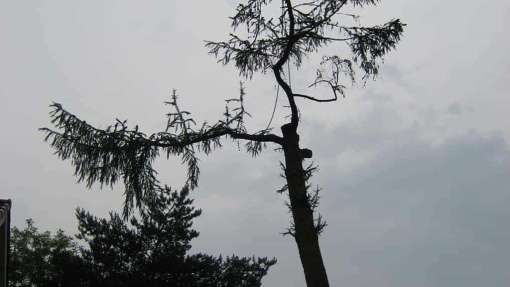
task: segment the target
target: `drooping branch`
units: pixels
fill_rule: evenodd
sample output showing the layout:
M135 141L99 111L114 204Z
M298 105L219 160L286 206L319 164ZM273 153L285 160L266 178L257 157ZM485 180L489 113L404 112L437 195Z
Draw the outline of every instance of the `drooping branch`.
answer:
M129 128L126 121L118 121L105 129L96 128L67 111L58 103L51 104L51 113L52 123L56 129L44 128L40 129L46 134L45 140L55 149L55 154L64 160L70 158L79 182L84 181L90 188L94 183L111 186L119 181L124 182L126 198L124 213L126 217L134 206L140 207L145 197L152 194L159 186L156 172L152 166L154 160L162 152L168 156L178 156L187 167L187 179L186 184L192 189L197 186L199 174L198 157L197 153L209 154L213 150L222 146L221 137L229 137L234 140L246 140L246 150L254 156L261 152L266 143L282 144L282 138L265 130L254 133L246 132L243 117L247 113L243 106L242 93L241 98L236 100L239 106L233 109L234 114L229 116L213 125L203 124L199 129L195 129L195 123L190 116L190 113L179 108L176 96L174 92L171 102L166 102L174 108L175 112L169 113L166 130L148 135L140 131L136 125L134 129Z
M364 78L377 75L379 70L379 60L391 50L393 49L400 40L405 24L402 24L398 18L389 22L381 26L367 27L345 27L343 30L353 39L348 42L353 54L353 61L359 64L360 68L365 72Z

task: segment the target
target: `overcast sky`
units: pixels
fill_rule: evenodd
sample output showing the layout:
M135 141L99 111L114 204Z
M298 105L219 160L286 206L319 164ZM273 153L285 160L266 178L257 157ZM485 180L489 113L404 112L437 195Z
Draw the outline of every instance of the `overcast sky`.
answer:
M321 211L329 224L320 241L332 286L429 287L510 286L510 280L510 146L509 110L510 52L510 5L508 1L450 1L392 0L362 12L362 23L376 24L396 17L408 24L398 49L386 57L379 80L350 88L346 98L331 104L300 102L303 115L300 132L303 146L311 148L320 171L312 181L323 188ZM170 0L138 1L0 0L0 121L1 125L0 158L0 197L13 199L13 224L20 227L29 216L44 230L62 228L71 234L76 233L75 207L80 206L101 216L122 206L122 185L110 190L86 189L83 184L76 184L71 165L56 158L37 129L49 125L48 106L53 100L98 127L105 127L116 119L128 119L150 133L163 129L167 108L161 103L168 99L171 89L177 89L183 106L201 120L215 121L221 116L225 98L237 96L239 78L234 68L218 65L203 46L203 40L223 40L229 31L229 17L237 1L180 1ZM277 257L278 261L264 281L265 286L305 286L295 244L291 239L280 235L289 225L289 215L284 205L285 199L274 191L283 184L278 166L283 155L270 148L256 160L227 143L226 148L202 159L200 188L192 194L203 214L194 225L201 233L192 250L215 254ZM248 124L253 130L264 128L270 116L276 91L270 74L247 81L247 106L254 116ZM157 161L162 181L176 187L181 186L184 173L177 160ZM294 88L304 87L310 69L292 73ZM287 112L280 102L275 123L276 130Z

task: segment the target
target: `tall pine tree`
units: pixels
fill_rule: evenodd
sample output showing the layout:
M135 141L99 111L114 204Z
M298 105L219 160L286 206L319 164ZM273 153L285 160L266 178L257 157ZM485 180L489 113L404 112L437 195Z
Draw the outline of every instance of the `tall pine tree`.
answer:
M346 82L351 82L360 77L365 81L376 76L382 59L400 40L404 25L398 20L392 20L381 25L361 27L358 15L343 12L351 8L361 8L378 4L378 0L326 0L296 1L246 0L237 6L235 13L231 18L233 31L227 40L218 42L208 41L206 45L221 64L233 63L243 77L250 78L256 72L272 72L276 82L285 94L290 110L290 120L282 126L280 135L269 127L249 132L243 121L247 113L244 104L244 91L241 87L240 98L228 100L224 118L213 124L196 125L189 113L179 107L175 93L169 104L175 109L169 114L167 128L159 133L146 134L119 121L105 129L97 129L66 110L59 104L52 104L51 118L56 129L43 128L47 140L62 160L70 159L75 167L76 175L89 186L96 182L109 185L120 181L124 183L126 196L125 215L134 207L142 207L145 199L150 198L159 185L152 163L160 154L180 157L188 169L187 186L192 189L198 185L199 169L197 155L202 152L206 154L222 146L222 139L230 138L236 141L246 141L246 150L255 156L269 143L283 150L286 185L280 190L288 193L293 223L287 232L295 238L308 287L325 287L329 285L319 245L318 237L325 224L321 217L316 211L318 204L318 192L309 188L308 181L315 168L303 166L304 160L312 157L312 151L299 145L299 125L302 119L299 109L305 102L330 103L345 95ZM293 65L298 71L305 58L332 44L344 44L351 51L344 54L324 55L314 78L310 80L309 88L323 85L331 90L331 97L320 97L315 95L295 92L284 69L285 65ZM274 18L269 15L278 9L282 12Z

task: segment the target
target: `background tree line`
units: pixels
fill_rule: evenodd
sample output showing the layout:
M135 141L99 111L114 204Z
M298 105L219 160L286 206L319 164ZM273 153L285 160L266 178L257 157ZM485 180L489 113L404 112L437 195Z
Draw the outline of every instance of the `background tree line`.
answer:
M191 205L193 200L188 197L189 191L186 187L180 191L173 191L165 186L147 200L144 208L137 216L132 215L127 222L117 213L111 211L108 218L99 218L80 208L75 211L78 222L78 233L74 239L60 230L53 234L48 231L39 231L32 219L27 219L25 228L12 227L10 267L10 286L20 287L65 286L102 286L106 287L121 286L197 286L210 287L261 286L261 280L267 273L269 268L276 263L275 259L233 256L227 257L218 257L201 253L189 254L191 240L200 234L192 228L193 219L202 213Z

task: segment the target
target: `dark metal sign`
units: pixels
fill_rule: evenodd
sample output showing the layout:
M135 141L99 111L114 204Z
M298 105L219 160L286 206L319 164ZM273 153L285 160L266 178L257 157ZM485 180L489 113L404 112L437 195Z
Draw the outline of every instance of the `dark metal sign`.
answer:
M8 287L8 270L9 254L10 232L10 218L11 200L4 200L0 199L0 287Z

